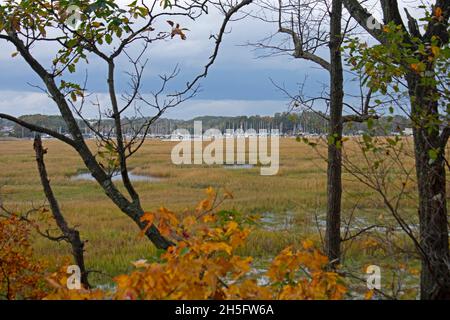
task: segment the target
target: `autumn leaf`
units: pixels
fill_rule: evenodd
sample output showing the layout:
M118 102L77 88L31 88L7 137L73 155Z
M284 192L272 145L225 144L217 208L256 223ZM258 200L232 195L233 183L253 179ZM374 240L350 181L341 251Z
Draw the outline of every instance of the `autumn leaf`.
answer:
M202 215L202 219L204 223L208 223L212 222L216 220L215 216L212 214L208 214L203 216Z
M197 207L198 212L199 211L206 210L206 211L210 209L211 205L211 201L209 199L205 199L201 201Z
M431 46L431 50L434 56L434 57L438 57L440 52L440 48L436 46Z
M232 193L227 190L224 190L224 198L227 199L232 199L234 198Z
M175 27L172 26L175 24L171 21L166 21L173 27L172 29L171 34L171 38L173 38L177 35L179 35L182 40L186 40L186 36L184 32L185 31L189 31L189 29L185 28L180 28L180 25L178 24L177 23Z
M303 249L304 248L306 250L307 250L311 249L314 245L314 243L310 240L308 239L302 242Z
M140 219L141 222L146 222L153 223L155 217L154 213L150 212L145 212Z
M35 227L34 222L29 223L22 220L15 215L6 218L1 215L0 220L0 296L9 300L20 299L41 299L45 297L46 293L43 289L51 289L47 280L50 273L45 271L46 264L42 261L35 259L33 249L30 242L30 236L31 228ZM59 281L55 280L57 286Z
M267 273L268 282L262 286L257 280L259 276L252 273L252 258L236 254L236 248L244 243L250 233L250 229L244 227L238 218L232 221L215 219L217 213L213 212L198 218L196 210L184 212L182 221L175 217L178 215L162 206L156 213L148 212L143 214L140 221L152 224L157 218L160 232L176 240L176 244L158 254L157 262L148 263L144 258L131 263L139 270L113 278L116 284L113 294L103 290L83 291L71 291L58 284L58 292L48 297L63 299L124 299L131 300L140 299L151 300L168 299L179 300L183 299L196 300L227 299L342 299L347 290L340 275L328 269L328 258L315 248L311 240L304 240L302 248L287 247L274 259ZM210 197L217 195L212 188L207 190Z
M141 237L143 237L151 226L152 226L155 218L155 215L151 212L145 212L140 219L141 222L146 222L146 226L142 229L139 235Z
M369 292L368 290L364 296L364 299L367 300L372 300L373 294L374 296L374 292L373 290L369 290Z
M413 63L410 65L411 69L417 73L424 71L425 67L425 65L421 62L417 63Z
M216 193L214 189L215 188L212 188L211 186L206 189L206 193L209 197L213 198L211 197L215 197Z
M183 226L187 227L191 227L192 226L196 223L196 218L191 215L188 216L184 218L182 224L183 222Z
M434 15L437 19L438 18L442 17L442 8L438 7L436 7L434 11Z
M420 274L420 270L416 268L410 268L409 271L411 275L415 275L416 276Z
M226 227L226 231L225 236L231 235L232 233L238 229L238 223L234 221L231 221L227 223Z
M20 31L21 27L20 26L20 22L19 18L15 17L13 17L11 24L12 24L12 28L16 31Z

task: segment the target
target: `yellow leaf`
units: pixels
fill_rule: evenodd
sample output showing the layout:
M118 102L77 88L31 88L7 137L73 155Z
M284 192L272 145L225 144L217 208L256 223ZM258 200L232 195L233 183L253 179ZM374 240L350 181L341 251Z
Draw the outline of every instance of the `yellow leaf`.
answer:
M161 219L164 219L168 221L168 222L171 226L175 226L178 225L178 221L179 222L174 213L164 207L161 207L159 210L160 216L161 214Z
M215 195L216 194L214 189L210 186L210 188L209 186L206 190L206 194L210 197L214 197Z
M420 270L419 270L415 268L412 268L409 270L410 274L414 275L418 275L420 274Z
M435 57L439 56L440 50L440 48L436 46L432 46L431 49L432 52Z
M308 239L302 242L302 244L303 248L306 250L311 249L314 245L313 241L312 241Z
M204 215L202 219L204 223L214 222L215 220L215 216L212 214L206 214L208 215Z
M371 300L373 296L374 292L373 290L370 290L366 292L365 297L364 295L365 300Z
M160 232L163 236L168 237L171 233L171 229L166 219L162 219L159 221L158 228Z
M231 255L232 251L233 248L231 246L224 242L206 242L200 246L201 250L208 254L212 253L213 252L224 251L230 255Z
M196 219L192 216L191 215L186 217L183 220L183 224L185 227L189 227L195 224L196 223Z
M236 230L238 229L238 225L235 221L231 221L227 223L226 228L227 230L225 235L227 236L231 234Z

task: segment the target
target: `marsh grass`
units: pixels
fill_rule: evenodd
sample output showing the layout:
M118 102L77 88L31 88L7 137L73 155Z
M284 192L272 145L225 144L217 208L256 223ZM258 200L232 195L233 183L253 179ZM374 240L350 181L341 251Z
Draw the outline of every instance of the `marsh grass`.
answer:
M234 199L225 203L222 209L234 209L247 214L261 214L269 212L281 222L288 211L292 218L290 223L294 225L288 230L268 229L263 226L257 227L241 250L242 254L255 256L263 260L272 256L288 245L298 245L301 239L311 238L320 243L320 238L315 227L315 216L325 213L326 197L326 164L319 154L309 146L290 138L282 138L280 142L280 170L277 176L261 176L258 166L249 169L229 170L220 165L185 165L177 166L171 163L170 152L175 143L156 140L147 141L139 154L130 160L130 167L134 173L162 178L157 182L135 182L143 207L151 212L163 205L178 213L193 207L204 197L203 189L211 186L218 189L225 188L233 193ZM72 148L57 141L47 139L43 144L48 150L46 161L51 183L64 213L71 224L78 226L83 239L87 239L86 250L86 259L89 269L98 270L111 276L131 270L131 261L154 256L156 251L148 241L138 236L138 231L134 223L116 208L96 184L88 181L72 181L71 177L86 170L83 164ZM19 212L28 210L31 206L45 203L37 172L31 140L10 141L0 141L0 192L5 205L12 210ZM374 220L381 214L388 215L380 198L348 173L344 173L343 180L344 185L343 214L348 217L357 203L356 215ZM37 254L55 265L70 254L67 245L54 243L36 236L34 244ZM356 241L348 250L348 261L357 261L362 264L375 257L364 250L362 241ZM415 197L410 197L402 203L404 211L415 214ZM111 280L108 276L96 274L93 283L104 283ZM325 149L319 147L319 152L323 153ZM95 144L91 142L90 146L94 148ZM119 189L124 188L118 183Z

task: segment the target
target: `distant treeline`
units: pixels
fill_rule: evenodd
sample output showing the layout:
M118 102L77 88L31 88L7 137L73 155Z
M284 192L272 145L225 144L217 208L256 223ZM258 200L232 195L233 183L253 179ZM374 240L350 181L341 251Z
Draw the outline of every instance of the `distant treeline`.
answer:
M167 135L178 129L186 129L193 133L194 121L202 121L202 126L204 131L212 128L218 129L224 132L228 129L234 130L241 129L245 131L249 129L253 129L257 131L264 130L273 130L277 129L280 133L290 135L296 135L304 133L309 134L325 134L328 132L326 115L320 112L304 111L300 113L277 113L273 116L241 116L235 117L213 116L205 116L199 117L189 120L181 120L162 118L157 120L152 125L149 133L155 135ZM19 118L33 124L48 128L63 134L68 132L66 125L61 116L51 115L24 115ZM380 135L401 131L410 126L410 120L404 116L394 115L396 116L382 117L374 122L380 125L375 125L378 129ZM0 128L3 134L15 137L33 137L34 133L27 129L8 121L0 120ZM125 133L132 134L141 126L146 119L142 118L135 119L127 118L124 122L123 130ZM343 133L349 135L358 134L367 130L367 123L356 123L352 122L345 125ZM101 120L100 130L104 132L114 132L114 127L112 119ZM83 120L79 119L79 125L83 133L87 135L91 134L89 127ZM90 124L98 128L97 120L89 120Z

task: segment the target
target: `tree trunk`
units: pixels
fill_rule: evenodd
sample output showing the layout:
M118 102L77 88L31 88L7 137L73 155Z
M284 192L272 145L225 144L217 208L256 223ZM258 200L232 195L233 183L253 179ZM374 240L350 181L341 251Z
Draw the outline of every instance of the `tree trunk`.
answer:
M421 279L421 299L450 299L450 269L446 191L445 146L448 138L439 132L439 111L437 99L438 95L436 88L429 84L425 84L419 74L411 71L406 76L411 106L411 115L413 123L414 146L419 203L420 237L420 248L422 262ZM432 19L425 28L425 32L422 36L416 26L410 27L410 31L415 37L419 37L426 48L433 37L439 40L441 46L448 44L449 38L447 30L450 10L448 0L437 0L430 9L441 8L441 19ZM384 45L390 45L384 36L381 28L370 28L367 22L370 17L370 13L362 7L360 2L356 0L344 0L345 6L350 13L366 31L377 39ZM382 5L385 23L392 22L401 26L406 31L399 13L397 1L393 0L383 0ZM424 64L428 67L425 73L429 72L434 73L432 64L425 60ZM405 39L405 44L409 45L413 42L409 36ZM434 150L433 157L430 157L430 150ZM410 65L406 59L405 64Z
M411 100L412 116L414 125L413 129L417 180L419 199L420 245L427 256L422 256L421 278L420 291L421 299L427 300L434 299L450 299L450 263L448 233L446 190L445 147L446 141L442 141L438 125L431 123L438 113L438 105L436 99L431 98L436 92L436 88L422 85L419 76L410 73L407 78ZM430 157L429 150L438 150L436 157Z
M71 244L74 261L80 269L81 275L81 284L86 288L90 288L90 285L88 281L88 273L85 266L84 257L84 243L81 239L78 231L72 228L70 228L61 211L58 203L55 197L49 181L44 160L44 155L47 151L43 148L41 139L39 135L36 135L34 142L34 146L37 164L42 186L43 186L44 192L49 203L52 214L58 227L63 235L63 239Z
M332 7L330 27L330 128L328 146L327 191L327 209L326 228L325 243L327 255L333 266L339 263L341 238L340 234L342 182L341 180L342 162L341 152L342 142L342 134L343 126L342 121L343 99L343 73L341 51L340 52L342 37L341 32L342 0L333 0Z

